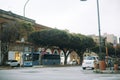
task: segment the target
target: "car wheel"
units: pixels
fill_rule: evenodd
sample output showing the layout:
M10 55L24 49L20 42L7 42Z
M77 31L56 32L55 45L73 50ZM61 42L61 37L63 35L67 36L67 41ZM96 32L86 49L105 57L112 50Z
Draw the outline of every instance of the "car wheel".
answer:
M20 64L18 64L17 67L20 67Z
M84 70L87 68L83 67L83 71Z
M94 68L91 69L94 70Z
M6 64L6 66L10 66L10 64Z

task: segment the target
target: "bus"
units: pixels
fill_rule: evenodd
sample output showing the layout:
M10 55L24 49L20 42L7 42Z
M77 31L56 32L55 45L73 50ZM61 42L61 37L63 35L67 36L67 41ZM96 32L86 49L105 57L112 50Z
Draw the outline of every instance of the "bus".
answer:
M40 52L33 52L32 55L33 55L32 57L33 59L32 58L33 64L34 65L39 65L40 63Z
M41 56L41 64L44 65L59 65L60 63L60 55L54 54L45 54Z
M24 52L23 59L23 66L26 67L33 66L32 61L32 54L29 52L25 53Z
M31 52L27 53L24 53L24 59L23 64L25 65L22 65L26 67L27 66L39 65L40 61L40 52Z
M27 67L37 65L59 65L60 63L60 55L56 54L47 54L49 53L43 54L39 52L32 52L30 53L25 53L24 55L24 59L23 63L24 65L23 66Z

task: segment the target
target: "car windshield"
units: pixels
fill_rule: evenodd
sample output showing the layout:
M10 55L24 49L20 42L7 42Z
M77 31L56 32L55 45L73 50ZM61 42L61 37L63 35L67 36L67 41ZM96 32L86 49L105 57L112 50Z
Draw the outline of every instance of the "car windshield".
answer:
M84 60L95 60L95 57L84 57Z
M12 60L12 62L17 62L17 60Z
M8 60L8 62L17 62L17 60Z

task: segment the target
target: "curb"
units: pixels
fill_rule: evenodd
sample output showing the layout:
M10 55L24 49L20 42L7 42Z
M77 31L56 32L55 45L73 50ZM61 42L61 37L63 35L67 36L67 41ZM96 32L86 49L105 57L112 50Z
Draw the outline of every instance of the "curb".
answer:
M12 69L12 67L6 66L0 66L0 70L5 70Z
M67 67L76 66L78 65L37 65L32 67L37 68L51 67Z
M120 74L120 70L117 71L113 70L104 70L97 69L93 70L94 73L107 74Z

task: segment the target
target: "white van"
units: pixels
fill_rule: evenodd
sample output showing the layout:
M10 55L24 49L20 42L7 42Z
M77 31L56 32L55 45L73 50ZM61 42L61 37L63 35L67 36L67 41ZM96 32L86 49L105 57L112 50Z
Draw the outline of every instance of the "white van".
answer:
M98 62L98 56L88 56L83 58L82 67L84 71L87 67L88 68L94 69L94 63L97 62Z

